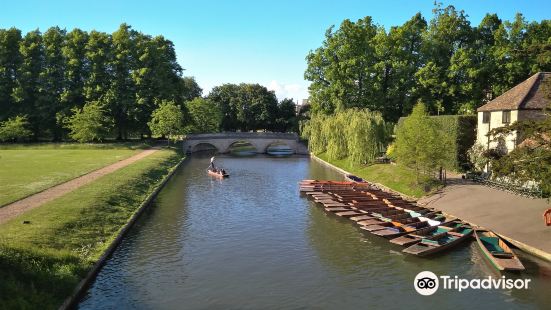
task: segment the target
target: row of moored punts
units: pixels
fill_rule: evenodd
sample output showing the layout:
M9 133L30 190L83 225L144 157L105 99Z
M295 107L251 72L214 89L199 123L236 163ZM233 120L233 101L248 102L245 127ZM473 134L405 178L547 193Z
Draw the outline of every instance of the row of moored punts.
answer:
M474 234L485 257L499 270L524 270L523 265L511 249L495 234L489 231L473 227L459 219L447 216L434 209L420 206L393 193L386 192L367 182L304 180L300 183L300 192L306 195L309 199L322 206L326 211L347 219L357 224L359 228L374 235L390 239L391 243L405 247L402 252L417 256L429 256L449 249L467 240L471 240Z

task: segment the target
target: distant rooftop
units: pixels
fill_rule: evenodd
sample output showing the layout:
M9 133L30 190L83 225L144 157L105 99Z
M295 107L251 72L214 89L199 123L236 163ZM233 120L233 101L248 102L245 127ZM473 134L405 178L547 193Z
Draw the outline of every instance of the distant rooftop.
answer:
M542 82L551 78L551 72L540 72L535 74L526 80L507 91L493 100L482 106L477 109L478 112L489 111L512 110L540 110L545 108L549 104L549 100L545 98L541 86Z

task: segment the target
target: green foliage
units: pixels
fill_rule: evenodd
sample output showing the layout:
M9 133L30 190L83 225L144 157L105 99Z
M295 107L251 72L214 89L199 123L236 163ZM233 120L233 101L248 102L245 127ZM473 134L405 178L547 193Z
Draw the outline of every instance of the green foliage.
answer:
M134 30L129 25L123 24L112 34L96 31L87 32L79 29L74 29L68 33L58 27L52 27L42 34L37 30L28 32L22 39L20 31L14 28L6 30L0 28L0 121L19 115L27 115L30 129L33 133L33 139L47 139L60 140L65 138L67 132L63 127L63 120L72 114L73 108L82 108L86 102L100 101L105 107L106 111L114 120L115 133L120 139L151 134L147 125L158 100L172 100L183 106L184 101L199 96L201 91L193 78L181 78L182 70L177 61L173 43L161 36L153 37Z
M218 105L210 100L199 97L185 103L191 119L191 124L188 125L187 132L198 133L211 133L219 131L222 118L222 114Z
M326 152L329 159L334 160L348 157L352 162L360 164L373 162L375 158L383 152L391 134L388 128L380 113L374 112L364 109L348 109L334 114L334 115L315 114L309 121L304 124L301 130L303 137L308 139L308 144L311 151L316 154Z
M476 134L477 118L473 115L442 115L440 116L432 116L430 117L450 140L453 141L447 148L448 153L455 155L449 157L449 163L445 165L453 170L460 171L469 170L471 162L469 158L468 151L474 143L476 139ZM406 117L404 117L399 120L398 125L402 124Z
M175 105L173 101L163 101L159 103L157 110L153 111L151 119L148 125L153 135L162 136L166 136L170 139L172 136L175 140L177 135L183 134L183 114L179 106Z
M420 174L433 175L440 167L453 168L449 166L455 155L455 151L448 149L454 142L433 118L429 117L424 103L418 103L413 109L412 114L408 117L397 127L395 144L396 146L396 157L398 163L415 169L419 181Z
M307 68L304 75L310 82L310 99L313 111L328 114L351 107L365 108L381 112L386 120L395 121L400 117L409 114L415 102L421 100L425 103L430 114L460 114L473 115L477 108L539 71L551 71L551 41L551 22L547 20L528 24L519 13L512 22L503 21L495 14L487 14L478 26L471 26L466 13L451 6L444 7L437 3L429 23L418 13L402 25L391 27L388 31L374 23L371 17L365 17L355 22L345 19L336 30L332 25L327 31L321 46L307 55Z
M274 92L269 90L265 87L258 84L247 84L243 83L238 85L234 84L226 84L219 86L213 88L209 94L208 99L216 103L222 114L221 128L225 131L234 131L238 130L245 131L268 130L273 131L282 130L286 130L289 124L293 122L294 115L289 119L282 119L282 114L290 118L289 107L289 102L282 101L279 105Z
M95 101L85 104L82 109L78 108L73 108L73 115L65 119L64 123L66 128L70 131L69 135L73 139L79 142L86 142L101 141L106 138L113 124L113 121L102 104L99 102Z
M28 124L27 120L25 116L17 116L0 123L0 141L12 141L23 140L31 136L32 132L28 128Z

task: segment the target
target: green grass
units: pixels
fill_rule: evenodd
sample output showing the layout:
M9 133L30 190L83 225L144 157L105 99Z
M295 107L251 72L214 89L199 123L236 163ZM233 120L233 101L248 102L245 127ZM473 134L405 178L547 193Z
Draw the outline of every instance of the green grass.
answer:
M396 191L412 197L418 198L433 192L442 186L437 180L426 177L422 177L421 182L417 183L415 171L411 169L398 165L389 164L359 165L351 163L348 159L334 160L329 160L326 154L323 153L316 156L321 159L362 178L369 181L378 183Z
M4 205L74 178L131 156L139 152L134 148L126 145L90 144L81 145L73 144L39 144L25 146L12 144L9 150L4 144L0 150L0 206Z
M30 211L0 226L0 309L25 308L54 309L58 307L102 254L139 206L180 159L181 155L173 151L165 150L155 153L131 165L114 172L36 209ZM23 225L23 220L31 222Z

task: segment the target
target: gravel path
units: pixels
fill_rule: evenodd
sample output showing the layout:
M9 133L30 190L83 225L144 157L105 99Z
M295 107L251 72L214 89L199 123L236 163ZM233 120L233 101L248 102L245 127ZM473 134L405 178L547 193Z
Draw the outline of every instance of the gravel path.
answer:
M143 158L148 156L157 151L156 149L152 149L143 151L133 156L91 172L61 184L52 187L40 192L19 200L0 208L0 224L4 223L9 220L27 211L38 207L50 201L66 194L80 187L92 182L101 177L125 167Z

